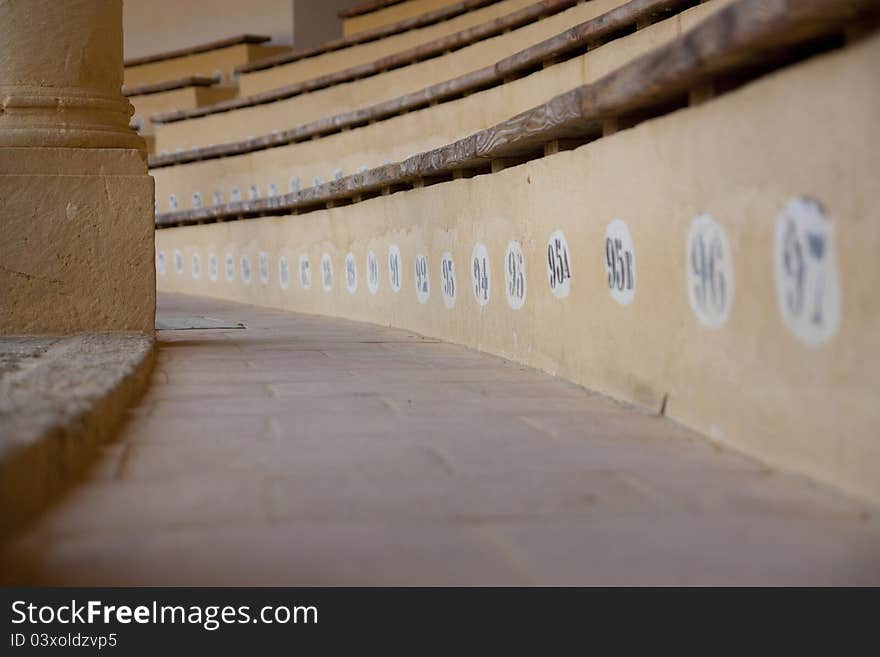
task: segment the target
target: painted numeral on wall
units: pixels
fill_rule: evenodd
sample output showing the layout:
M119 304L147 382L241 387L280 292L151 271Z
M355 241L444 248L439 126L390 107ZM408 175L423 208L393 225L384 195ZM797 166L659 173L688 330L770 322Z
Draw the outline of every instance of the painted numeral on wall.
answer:
M391 289L396 293L400 291L401 287L401 257L399 247L396 245L391 245L389 248L388 258L389 282Z
M422 254L418 254L414 261L414 268L416 292L417 300L422 304L427 303L430 293L430 287L428 266L428 262L426 256Z
M510 241L505 254L505 290L508 303L512 309L520 309L524 304L526 296L526 281L525 260L521 245L515 241Z
M269 280L269 264L268 253L261 251L258 254L258 264L260 280L263 285L267 285Z
M285 256L280 256L278 261L279 283L281 289L287 289L289 285L289 271L288 262Z
M350 252L346 255L345 264L346 288L350 294L355 294L357 289L358 282L356 261L353 253Z
M472 288L476 301L480 306L484 306L489 302L491 289L491 281L489 255L485 245L479 242L473 247L471 263Z
M445 305L449 309L454 308L456 297L456 279L454 261L450 252L444 252L441 257L441 290Z
M633 302L636 284L636 269L635 254L632 237L626 223L619 219L615 219L607 225L605 236L604 256L607 285L613 299L624 306Z
M368 289L373 296L377 293L379 285L379 268L377 258L373 251L369 251L367 255L366 266L368 278L367 277Z
M547 258L550 289L554 296L561 299L567 297L570 292L572 275L571 270L569 250L565 236L561 230L556 230L550 237L547 247Z
M328 292L332 290L333 282L333 274L332 261L330 255L324 252L321 259L321 264L322 282L324 290Z
M300 284L303 289L310 289L311 283L310 261L308 255L301 255L299 259L299 264Z
M704 214L696 217L692 222L687 236L685 260L689 300L692 310L702 323L711 328L720 328L725 324L729 316L734 296L734 276L732 252L724 230L710 215Z
M809 344L817 344L830 340L838 330L841 314L841 299L833 236L833 226L824 209L817 201L806 198L795 198L788 203L777 217L774 236L774 264L777 299L779 310L785 324L799 339Z
M240 261L240 266L241 270L242 280L245 285L249 285L251 281L251 271L249 259L247 255L242 255Z

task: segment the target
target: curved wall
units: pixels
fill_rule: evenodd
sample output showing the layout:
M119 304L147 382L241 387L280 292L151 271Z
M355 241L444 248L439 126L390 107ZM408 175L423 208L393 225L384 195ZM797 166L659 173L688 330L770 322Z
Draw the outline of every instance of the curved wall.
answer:
M720 442L784 468L798 471L876 503L880 502L880 410L880 308L875 289L880 276L880 211L875 172L880 170L880 90L873 75L880 53L880 35L778 72L710 102L652 120L581 147L495 173L379 197L352 205L304 214L158 230L159 288L397 326L491 352L556 374L612 396L667 415ZM451 257L456 280L454 305L445 295L444 258ZM400 291L389 285L389 251L399 250ZM369 252L376 254L378 281L374 295L367 275ZM300 285L299 261L306 256L310 264L310 288ZM349 292L347 256L355 263L356 283ZM322 260L331 263L332 278L324 288Z

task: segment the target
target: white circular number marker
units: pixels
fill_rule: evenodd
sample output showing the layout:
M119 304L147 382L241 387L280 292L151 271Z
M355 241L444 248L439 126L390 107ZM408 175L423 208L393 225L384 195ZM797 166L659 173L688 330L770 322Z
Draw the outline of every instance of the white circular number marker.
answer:
M226 280L230 282L234 281L235 275L234 259L231 253L227 253L225 257L225 272Z
M453 258L450 252L444 252L441 257L441 290L445 305L449 309L454 308L456 297L456 280L454 262Z
M346 286L349 293L354 294L357 289L358 282L356 261L353 253L349 252L346 256L345 263Z
M287 289L289 285L289 271L288 262L285 256L280 256L278 261L279 283L281 289Z
M301 255L299 258L299 264L300 284L303 289L310 289L311 285L310 261L308 255Z
M820 204L808 198L796 198L791 200L777 217L774 236L774 262L776 291L779 310L786 325L798 338L808 344L819 344L832 338L839 327L841 315L841 300L838 271L833 241L833 225Z
M322 281L323 287L326 292L332 291L333 281L333 276L332 261L330 255L324 252L321 259Z
M571 284L571 271L569 250L565 236L561 230L556 230L549 238L547 249L547 258L550 289L553 295L561 299L569 296Z
M258 264L260 280L263 285L267 285L269 281L269 268L268 253L260 251L258 255Z
M389 282L392 290L397 293L401 290L401 259L399 247L395 244L390 246L388 256Z
M174 264L176 273L179 275L183 273L184 267L183 256L180 250L174 250Z
M625 222L619 219L613 219L606 228L604 247L605 268L607 285L613 299L624 306L633 302L636 284L636 263L632 237Z
M519 309L523 307L526 296L526 281L525 260L521 245L515 241L510 241L505 254L505 289L508 303L512 309Z
M379 285L379 268L377 258L373 251L369 251L367 255L366 263L367 277L367 282L369 291L373 296L377 293Z
M688 291L691 308L702 323L711 328L721 328L727 321L732 307L734 295L734 276L732 252L724 230L709 214L702 214L693 220L687 237L685 259Z
M251 271L249 259L247 255L242 255L240 261L241 272L242 276L242 280L245 285L249 285L251 281Z
M217 259L216 254L210 252L208 262L208 268L209 278L212 282L216 282L218 278L218 263Z
M165 252L160 250L157 254L157 270L160 276L165 276L167 272L167 265Z
M430 287L428 265L426 256L422 254L418 254L415 259L414 266L416 293L418 302L422 304L426 304L430 295Z
M484 306L489 302L491 281L489 257L486 247L483 243L479 242L475 244L472 253L472 265L471 269L472 281L472 287L476 301L480 306Z

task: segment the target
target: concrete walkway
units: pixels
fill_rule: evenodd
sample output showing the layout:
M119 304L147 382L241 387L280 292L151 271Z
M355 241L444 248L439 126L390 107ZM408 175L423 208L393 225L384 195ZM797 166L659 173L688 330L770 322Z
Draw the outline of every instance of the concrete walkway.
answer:
M783 475L709 443L666 420L615 403L570 384L502 360L398 330L193 298L163 297L159 309L164 316L203 315L246 324L247 330L162 331L153 385L116 442L108 446L87 479L3 550L2 578L6 583L239 585L626 584L880 584L880 523L875 512L797 477Z

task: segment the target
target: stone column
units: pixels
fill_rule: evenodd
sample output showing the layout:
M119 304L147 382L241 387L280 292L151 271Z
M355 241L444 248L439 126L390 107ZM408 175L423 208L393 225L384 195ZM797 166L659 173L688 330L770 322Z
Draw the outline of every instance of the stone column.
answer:
M147 172L144 142L128 125L133 109L120 92L123 76L122 0L0 0L0 295L0 334L55 333L113 330L153 330L155 289L153 233L153 181Z

